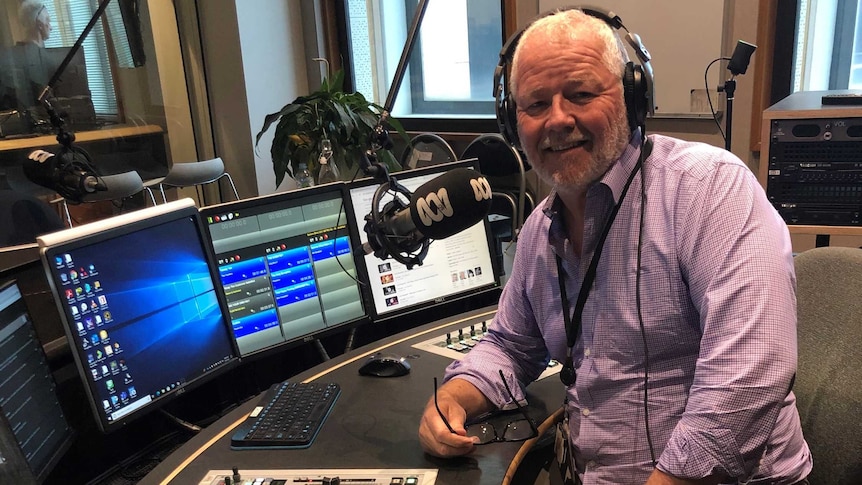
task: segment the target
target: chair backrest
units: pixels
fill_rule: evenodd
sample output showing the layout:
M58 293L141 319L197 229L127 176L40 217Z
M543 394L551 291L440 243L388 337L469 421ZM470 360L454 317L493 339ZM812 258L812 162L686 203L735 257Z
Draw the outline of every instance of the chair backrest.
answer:
M437 134L431 133L420 133L412 138L402 154L400 161L401 165L406 169L412 169L435 165L443 163L452 162L457 160L457 156L450 144Z
M0 190L0 246L11 246L25 244L36 243L36 236L64 229L65 225L55 210L46 202L32 195L12 190Z
M819 247L800 253L794 259L797 281L798 345L798 371L794 388L803 431L812 453L814 466L810 479L812 484L837 484L862 483L862 376L862 254L862 249L841 247Z
M221 177L225 172L224 162L219 156L213 159L196 162L178 163L174 163L171 167L167 175L161 183L164 185L178 187L187 187L209 183L214 181Z
M507 193L514 197L518 202L516 214L509 214L514 219L518 230L522 226L526 216L532 208L527 201L533 199L528 193L525 174L526 167L520 154L516 148L512 146L498 133L481 134L467 146L461 156L464 160L474 158L478 159L479 171L487 177L493 192Z

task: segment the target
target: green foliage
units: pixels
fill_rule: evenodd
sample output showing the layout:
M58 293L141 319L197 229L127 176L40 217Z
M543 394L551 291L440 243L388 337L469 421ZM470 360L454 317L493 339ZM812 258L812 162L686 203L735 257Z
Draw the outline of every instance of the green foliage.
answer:
M345 93L342 89L344 77L343 71L338 71L332 80L324 79L319 90L307 96L300 96L277 112L266 115L262 129L256 136L256 147L265 132L277 121L271 149L272 162L277 186L281 184L286 174L293 176L297 171L300 163L306 163L312 175L318 172L322 138L328 137L331 143L333 154L332 158L338 166L340 174L347 179L351 179L358 168L358 160L369 147L370 138L384 108L368 101L361 93ZM389 151L380 149L377 159L393 172L400 170L400 164ZM398 120L388 118L389 122L406 141L407 135Z

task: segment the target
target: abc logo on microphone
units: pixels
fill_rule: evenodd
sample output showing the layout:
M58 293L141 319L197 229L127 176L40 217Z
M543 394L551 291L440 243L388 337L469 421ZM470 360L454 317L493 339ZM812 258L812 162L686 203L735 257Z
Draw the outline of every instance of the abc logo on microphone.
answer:
M429 227L436 223L440 223L444 218L455 216L455 210L450 195L450 188L443 187L438 190L416 198L415 203L416 214L424 227ZM472 195L475 202L490 201L491 197L491 189L486 177L479 176L474 178L469 178L469 191Z

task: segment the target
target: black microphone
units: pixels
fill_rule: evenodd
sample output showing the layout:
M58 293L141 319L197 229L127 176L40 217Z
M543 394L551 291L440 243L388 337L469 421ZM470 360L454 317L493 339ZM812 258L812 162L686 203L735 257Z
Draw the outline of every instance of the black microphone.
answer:
M750 61L750 59L757 47L757 46L741 40L738 41L731 58L726 68L735 76L738 75L745 74Z
M42 150L35 150L29 154L23 165L23 170L26 177L34 183L53 190L72 203L80 203L87 194L107 190L107 186L95 172L89 167L87 163L76 160L75 152L63 151L58 155Z
M411 269L416 265L421 265L431 240L444 239L460 232L480 222L489 213L491 202L491 188L485 177L475 170L464 168L455 168L423 184L411 194L396 182L395 190L409 197L409 204L405 204L397 195L384 206L382 213L378 209L382 194L391 188L392 182L386 182L378 188L372 201L372 211L366 217L365 230L369 240L362 247L365 254L373 254L380 259L393 258Z

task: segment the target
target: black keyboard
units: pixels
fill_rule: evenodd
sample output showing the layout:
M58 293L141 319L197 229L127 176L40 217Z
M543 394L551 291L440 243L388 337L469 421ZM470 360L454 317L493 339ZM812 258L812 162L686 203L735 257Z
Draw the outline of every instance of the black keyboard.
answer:
M286 381L272 386L249 416L239 427L231 438L231 449L267 448L271 449L288 448L306 448L310 446L330 412L340 392L340 387L333 383L299 383Z

